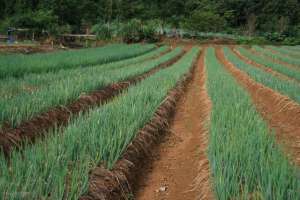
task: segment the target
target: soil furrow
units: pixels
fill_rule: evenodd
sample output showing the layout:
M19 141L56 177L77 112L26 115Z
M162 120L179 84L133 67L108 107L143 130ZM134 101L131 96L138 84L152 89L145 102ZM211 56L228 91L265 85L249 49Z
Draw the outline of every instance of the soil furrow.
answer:
M240 59L246 63L250 65L261 69L265 71L266 72L270 73L275 76L283 80L288 80L293 81L299 83L300 83L299 81L295 79L280 73L271 69L271 68L261 64L254 62L256 61L251 60L240 54L240 52L236 49L232 47L231 48L231 49L235 54Z
M141 182L136 195L136 200L178 200L211 199L213 198L210 185L210 178L209 163L206 154L208 138L206 126L210 111L210 103L205 86L204 49L198 61L196 70L195 70L192 82L188 86L184 98L178 104L173 121L170 127L170 133L164 142L160 146L158 152L153 157L153 164L149 166L146 172L147 174Z
M109 101L127 89L130 85L135 84L155 73L161 69L165 68L170 66L179 60L185 53L185 51L179 55L172 59L156 67L145 73L131 78L125 81L120 82L109 85L102 89L94 91L89 94L82 96L75 101L65 106L62 106L50 109L50 110L35 117L28 121L21 123L18 127L14 128L4 128L0 133L0 148L8 158L10 153L13 148L20 149L24 143L34 143L36 139L44 137L51 128L58 127L66 126L71 118L78 115L80 113L86 112L93 107L102 105Z
M270 128L275 131L277 140L283 147L295 164L300 165L300 105L293 101L287 97L261 84L256 82L250 77L245 73L238 69L231 63L227 61L221 48L216 48L217 57L224 66L237 80L244 88L248 90L257 109L268 123Z
M177 103L185 90L188 83L191 80L196 64L191 69L176 86L175 88L170 91L165 99L156 111L153 117L137 134L136 138L129 145L119 161L117 162L112 170L105 169L105 167L101 165L93 170L91 172L89 178L89 185L87 194L81 197L80 200L96 200L133 199L133 193L137 187L142 175L144 176L145 167L151 157L154 148L158 145L159 141L163 138L167 131L171 120L174 114Z

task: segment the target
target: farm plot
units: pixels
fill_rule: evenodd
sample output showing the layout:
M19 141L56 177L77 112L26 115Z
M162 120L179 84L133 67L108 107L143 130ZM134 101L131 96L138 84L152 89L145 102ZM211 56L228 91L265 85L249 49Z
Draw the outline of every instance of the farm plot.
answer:
M300 81L300 76L299 69L297 68L291 68L286 65L284 65L268 60L263 57L252 53L248 50L244 48L240 47L235 48L240 52L241 55L247 58L272 69L289 77L294 79L298 81Z
M274 47L268 47L272 49L264 48L257 46L253 46L252 48L256 51L271 58L275 60L279 60L283 62L285 62L289 64L294 65L298 67L300 67L300 59L292 58L293 57L288 57L288 54L283 55L275 52L273 49Z
M194 48L170 68L161 70L135 86L128 89L126 93L100 108L91 110L88 114L79 117L73 121L63 130L58 129L53 131L61 134L50 134L46 141L37 143L24 149L22 153L16 151L12 153L8 164L3 156L1 156L1 170L0 192L5 197L9 199L18 199L22 198L39 199L47 198L52 199L77 199L83 194L87 192L88 180L89 171L97 165L103 163L107 168L112 168L129 143L134 139L139 129L152 118L154 113L157 108L164 100L167 94L185 74L189 72L199 52L199 48Z
M299 150L300 134L300 86L298 81L279 72L265 64L260 64L253 58L263 58L242 47L234 46L224 47L213 45L215 48L205 46L201 49L190 45L184 48L179 47L172 50L165 46L153 49L120 61L84 67L79 66L38 73L26 73L18 77L10 77L0 80L0 90L5 96L0 97L0 122L2 126L0 130L0 199L78 199L82 200L105 199L131 199L133 194L139 200L154 200L158 199L173 200L194 200L196 196L202 199L300 199L300 179L299 175L300 157ZM23 89L24 86L32 87L32 90ZM248 53L254 56L248 58Z
M210 48L207 53L206 62L208 77L207 87L212 103L211 121L209 143L209 152L210 166L212 170L212 178L215 194L218 199L297 199L299 196L299 179L297 173L297 169L290 164L286 156L282 152L278 146L267 125L256 110L248 94L234 79L217 60L214 50Z
M28 73L43 73L51 71L56 71L62 69L68 69L78 67L92 66L91 65L108 63L110 62L137 56L150 51L156 48L155 45L144 45L138 44L132 45L118 44L114 44L98 48L68 51L62 52L62 51L51 53L44 54L24 55L12 55L1 57L0 64L0 79L11 76L20 77Z
M238 68L245 72L256 81L265 85L289 97L300 104L300 84L295 82L286 80L282 80L276 77L269 73L262 70L263 69L256 68L246 63L241 60L227 47L226 48L225 46L224 51L226 58Z
M18 78L14 77L8 77L0 80L0 98L8 99L21 93L31 93L44 87L55 82L62 80L68 77L76 77L82 74L86 73L86 71L91 69L84 68L78 67L80 68L68 69L62 69L58 71L38 74L31 73ZM118 69L122 67L127 67L125 66L136 64L152 59L161 55L165 53L170 50L166 45L157 49L136 57L114 62L106 64L100 65L91 66L90 68L98 68L99 73L104 73L109 70Z
M297 49L293 47L289 46L279 46L281 47L275 46L267 46L267 48L271 49L281 54L282 55L289 56L287 57L298 58L299 60L300 53L300 49Z
M1 110L0 121L3 125L4 122L8 123L12 126L17 126L22 122L30 119L39 113L47 111L51 107L63 105L73 101L88 92L105 87L107 85L125 80L137 75L142 74L158 66L179 55L182 51L179 47L171 52L164 55L156 59L144 63L140 66L139 64L133 65L116 70L107 71L106 73L101 73L102 69L97 67L93 68L87 68L85 72L74 77L67 77L64 79L56 81L40 90L35 92L22 94L9 99L9 102L5 99L0 99L0 108Z

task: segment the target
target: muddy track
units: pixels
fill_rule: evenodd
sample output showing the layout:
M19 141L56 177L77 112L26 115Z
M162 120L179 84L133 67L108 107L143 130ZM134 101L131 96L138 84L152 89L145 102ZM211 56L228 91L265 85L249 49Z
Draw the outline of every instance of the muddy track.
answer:
M210 184L210 178L209 163L206 154L208 140L206 123L209 117L210 109L210 104L205 86L205 72L204 63L205 51L204 49L198 61L191 83L187 87L185 94L178 103L175 113L174 119L170 126L170 132L158 149L152 156L152 164L148 165L144 173L143 178L139 184L139 188L136 194L136 200L179 200L212 199L212 194ZM160 190L163 188L165 191Z
M278 63L276 64L284 65L286 67L291 69L300 71L299 67L296 66L282 61L278 59L273 58L269 56L262 54L261 53L257 51L252 48L248 48L249 51L253 54L261 57L270 61L271 62Z
M120 82L112 84L107 86L102 89L94 91L87 95L82 96L75 101L65 106L62 106L50 109L50 110L35 117L28 121L22 123L16 128L9 129L5 129L0 132L0 147L6 156L8 157L13 148L20 149L24 143L34 143L38 138L45 137L48 130L55 127L59 127L66 126L71 118L75 117L80 113L86 112L93 107L102 105L109 101L127 89L130 85L135 84L155 73L161 69L165 68L170 66L179 60L185 53L184 51L174 58L156 67L145 73L131 78L125 81Z
M255 62L256 61L251 60L244 56L236 49L231 46L230 48L233 53L241 60L250 65L261 69L268 73L269 73L277 77L282 80L286 80L293 81L299 84L300 82L300 81L299 81L295 79L280 73L276 71L275 71L269 67L266 66Z
M163 102L156 111L153 117L137 134L136 138L128 146L121 159L117 162L112 170L108 170L103 166L101 165L90 172L89 185L87 194L81 197L80 200L109 200L132 199L132 195L136 189L142 175L144 175L144 168L149 163L153 150L168 131L169 126L174 114L176 106L191 79L196 66L196 61L194 65L191 69L177 84L175 88L170 91Z
M275 130L276 136L277 141L281 144L292 160L296 165L300 165L300 105L293 101L287 97L261 84L256 82L244 72L238 69L231 63L227 61L221 48L216 48L217 57L224 66L250 94L254 104L263 117L268 123L269 127Z

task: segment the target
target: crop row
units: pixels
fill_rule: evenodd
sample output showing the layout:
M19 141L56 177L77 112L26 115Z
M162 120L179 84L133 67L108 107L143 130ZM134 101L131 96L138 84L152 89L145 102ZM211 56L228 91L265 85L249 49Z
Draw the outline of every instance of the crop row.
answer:
M135 86L129 88L127 92L105 105L99 108L91 110L88 114L81 116L74 120L63 130L54 130L55 134L49 134L49 138L42 142L38 142L33 146L25 148L22 153L16 151L12 154L9 165L3 156L0 157L0 170L1 174L0 185L0 192L6 199L18 199L22 198L33 199L78 199L78 197L86 192L88 183L88 172L97 165L103 163L106 167L111 168L135 136L139 129L152 118L156 109L164 99L170 89L174 88L176 84L190 69L199 52L199 48L193 48L175 64L168 68L159 71Z
M273 59L282 61L287 63L290 64L297 66L299 66L300 68L300 60L295 58L290 57L286 57L288 56L280 54L278 53L274 53L269 50L269 49L258 47L260 46L252 46L253 49L262 54L272 58ZM278 50L277 48L274 50ZM272 48L274 47L269 47Z
M276 143L275 139L269 129L267 125L256 110L248 94L223 67L217 60L213 48L208 49L205 62L207 67L208 77L207 87L213 105L212 108L208 155L209 157L212 174L212 183L217 198L222 200L229 199L296 199L300 196L299 185L299 175L296 170L289 162Z
M111 70L104 73L100 72L104 69L98 67L88 68L81 74L76 75L78 76L66 77L65 79L56 81L47 86L42 89L32 93L24 93L9 99L9 102L5 99L0 99L0 107L1 113L0 118L0 122L7 122L14 126L25 120L32 118L33 116L50 108L55 106L64 105L74 100L88 92L98 89L100 89L109 84L123 81L132 77L143 73L177 56L182 52L181 48L178 48L156 59L148 61L142 64L136 64L121 68L117 70Z
M278 63L273 62L266 59L258 55L255 55L250 52L246 49L241 47L238 47L237 49L241 54L249 59L254 61L265 66L273 69L274 70L287 76L293 78L298 81L300 81L300 74L298 70L290 68L287 67Z
M98 48L85 49L81 50L64 51L60 51L52 53L41 54L27 55L14 55L2 56L0 62L0 79L11 76L19 77L25 74L30 73L40 73L52 71L56 71L62 69L67 69L71 68L88 66L98 64L102 64L132 57L142 54L155 49L155 45L144 45L138 44L132 45L118 44L114 44Z
M297 49L291 46L279 46L281 47L275 46L267 46L267 47L276 51L284 55L286 55L290 57L296 58L297 56L299 59L300 53L300 49Z
M227 59L238 68L245 72L257 82L264 84L264 85L273 89L289 97L295 101L299 103L300 103L300 86L299 84L292 81L280 79L267 72L266 72L261 69L253 67L253 66L246 63L241 60L227 47L224 48L224 53Z
M17 78L15 77L8 77L4 79L0 79L0 98L8 99L14 96L19 95L22 93L31 93L46 86L50 84L64 79L68 77L76 77L81 75L79 74L84 74L88 70L92 69L83 68L79 67L80 68L68 69L62 69L58 71L38 74L33 73L24 75L25 76ZM164 46L157 49L136 57L114 62L109 64L97 65L88 68L97 68L103 70L98 73L104 73L110 70L119 68L130 65L136 64L142 62L160 55L168 50L168 46Z

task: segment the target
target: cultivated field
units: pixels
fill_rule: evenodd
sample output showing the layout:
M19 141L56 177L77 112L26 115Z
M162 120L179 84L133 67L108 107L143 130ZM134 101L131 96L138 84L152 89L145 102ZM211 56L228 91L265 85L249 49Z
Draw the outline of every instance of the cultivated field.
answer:
M26 55L18 54L0 55L0 199L10 200L29 199L47 200L70 199L92 200L97 199L177 200L212 199L274 199L295 200L300 198L300 46L284 46L186 45L178 46L139 44L130 45L122 44L114 44L97 48Z

